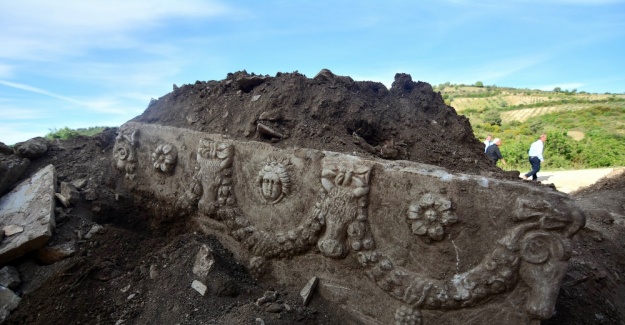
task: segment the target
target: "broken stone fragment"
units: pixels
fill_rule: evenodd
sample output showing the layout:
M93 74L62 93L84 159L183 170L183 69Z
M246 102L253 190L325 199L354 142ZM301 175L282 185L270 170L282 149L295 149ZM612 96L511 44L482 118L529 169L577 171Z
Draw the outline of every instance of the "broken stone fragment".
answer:
M191 285L191 287L203 296L204 296L207 290L207 286L205 285L201 282L197 280L194 280Z
M258 299L257 300L255 304L258 306L271 302L275 302L277 299L277 292L273 291L266 291L262 297Z
M81 189L87 185L87 179L82 178L82 179L73 180L71 183L76 187L74 188Z
M85 239L89 239L93 237L96 234L101 234L105 232L104 227L98 224L94 224L89 231L84 237Z
M63 206L67 208L71 206L69 199L65 198L62 194L59 193L55 193L55 196Z
M262 135L269 138L276 138L280 139L284 138L284 135L273 129L261 123L258 123L257 128L257 132Z
M205 244L203 244L196 255L195 262L193 266L193 273L201 279L205 279L209 273L213 270L215 261L212 249Z
M280 313L283 309L283 308L282 304L276 303L270 303L266 305L264 309L266 312L275 313Z
M10 312L17 308L21 299L11 290L7 288L0 286L0 323L4 321L10 314Z
M12 266L6 266L0 269L0 286L2 286L13 290L17 289L20 285L21 281L18 270Z
M300 296L302 297L303 301L303 305L306 306L310 300L315 289L318 283L318 279L315 275L315 277L312 277L302 289L300 292Z
M55 208L56 174L54 165L49 165L34 174L28 179L23 181L11 192L0 198L0 224L9 225L14 225L21 227L23 231L5 238L0 245L0 265L13 259L44 246L51 236L55 225L54 212Z
M60 187L60 193L63 197L67 199L70 205L72 205L76 203L79 199L80 195L78 191L74 185L70 183L65 182L61 182Z

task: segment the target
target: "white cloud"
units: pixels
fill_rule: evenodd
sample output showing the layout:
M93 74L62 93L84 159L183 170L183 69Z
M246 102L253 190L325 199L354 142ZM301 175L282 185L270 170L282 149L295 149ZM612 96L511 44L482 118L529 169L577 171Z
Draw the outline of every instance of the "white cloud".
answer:
M0 57L18 59L49 60L51 56L66 55L74 55L91 48L114 48L134 47L134 41L129 33L158 27L168 19L175 18L204 18L230 14L234 14L227 6L214 1L188 1L178 2L161 0L151 1L132 1L112 2L104 0L96 0L88 1L74 0L54 1L38 0L36 1L4 1L0 13L0 43L4 45Z
M0 80L0 85L2 85L13 88L22 90L47 96L59 99L68 102L75 104L83 105L84 103L81 102L72 98L56 94L39 88L28 85L2 80Z
M125 107L120 105L118 100L113 95L102 97L90 97L89 100L82 100L58 94L39 88L28 85L1 80L0 79L0 84L9 87L50 97L55 98L68 103L73 104L74 109L86 109L90 111L102 113L122 115L126 115L130 112L136 112L140 108L134 107Z

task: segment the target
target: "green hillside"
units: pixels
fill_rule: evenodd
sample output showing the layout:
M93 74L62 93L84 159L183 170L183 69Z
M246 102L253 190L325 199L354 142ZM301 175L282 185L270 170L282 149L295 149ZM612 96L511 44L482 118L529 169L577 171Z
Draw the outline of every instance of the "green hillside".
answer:
M489 134L502 139L501 151L508 164L501 167L507 170L528 170L527 151L531 142L535 141L541 133L546 133L548 138L545 148L543 169L576 169L625 166L625 94L595 94L557 89L550 91L483 86L480 81L473 85L454 85L447 83L434 87L435 91L439 91L448 105L454 107L458 113L469 118L476 137L483 139Z

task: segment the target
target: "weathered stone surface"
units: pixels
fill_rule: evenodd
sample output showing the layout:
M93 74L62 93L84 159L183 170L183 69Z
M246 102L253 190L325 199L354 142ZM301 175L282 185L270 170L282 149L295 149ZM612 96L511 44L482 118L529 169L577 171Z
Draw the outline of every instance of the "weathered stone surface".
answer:
M18 288L21 283L21 281L18 270L14 267L10 266L6 266L0 269L0 286L2 286L14 290Z
M5 155L0 153L0 196L1 196L8 192L10 189L24 172L31 162L28 159L19 157L14 155Z
M23 232L10 236L5 237L0 246L0 264L3 264L26 253L44 246L50 237L55 226L54 210L55 204L56 173L52 164L40 170L28 179L23 181L12 191L0 199L0 225L14 225L24 228Z
M130 122L121 127L117 147L124 147L125 156L115 155L116 163L126 187L160 201L158 213L190 218L204 232L214 235L238 256L248 260L261 260L279 282L295 286L316 275L320 280L318 293L368 324L531 324L552 316L558 291L568 264L570 239L585 223L585 216L569 196L551 189L525 183L450 172L442 168L405 161L375 160L331 152L297 148L279 149L264 143L234 141L222 136L168 127ZM178 147L177 167L172 173L166 174L154 169L150 154L162 142ZM263 296L263 304L276 301Z
M44 138L40 137L36 137L23 142L18 143L14 145L15 150L14 150L16 154L22 157L31 159L35 159L41 157L48 149L48 141Z

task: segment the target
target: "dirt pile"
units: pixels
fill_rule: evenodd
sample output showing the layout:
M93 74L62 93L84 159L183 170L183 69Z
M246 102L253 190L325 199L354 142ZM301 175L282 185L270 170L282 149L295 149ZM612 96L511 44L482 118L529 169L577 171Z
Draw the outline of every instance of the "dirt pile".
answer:
M229 74L225 80L201 82L180 87L174 86L174 91L150 103L145 112L131 121L172 126L213 133L228 134L232 139L270 142L278 148L299 147L334 151L363 156L374 156L391 160L409 160L441 166L458 172L495 174L504 177L515 177L493 166L483 155L483 144L475 138L467 118L457 114L453 108L445 105L440 93L436 93L428 83L413 81L409 74L397 74L390 90L380 83L366 81L360 82L354 81L349 77L337 76L328 70L323 70L312 79L298 73L278 73L275 77L261 76L240 72Z

